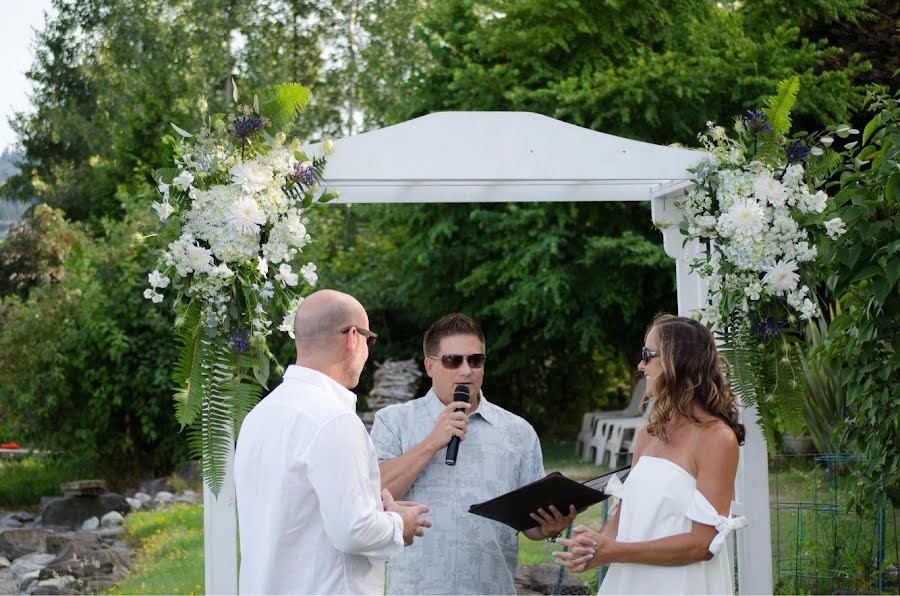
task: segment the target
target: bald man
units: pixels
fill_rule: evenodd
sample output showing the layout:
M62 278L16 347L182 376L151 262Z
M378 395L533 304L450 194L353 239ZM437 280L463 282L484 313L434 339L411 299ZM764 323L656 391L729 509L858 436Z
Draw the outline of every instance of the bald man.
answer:
M296 310L294 326L298 361L287 369L282 383L249 413L242 425L235 456L235 476L241 547L240 592L246 594L306 593L327 594L384 594L384 561L422 534L430 522L419 517L429 509L417 503L395 502L388 490L380 491L380 474L372 442L355 410L356 396L349 389L356 386L376 335L368 329L368 317L362 305L350 295L325 289L308 296Z

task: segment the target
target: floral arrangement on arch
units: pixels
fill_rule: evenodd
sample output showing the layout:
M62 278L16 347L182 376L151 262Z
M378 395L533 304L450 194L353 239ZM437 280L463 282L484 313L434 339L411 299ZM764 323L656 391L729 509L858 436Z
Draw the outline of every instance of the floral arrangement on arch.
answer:
M237 87L233 85L234 113L209 115L205 98L197 100L204 124L195 135L172 124L177 135L163 138L172 148L172 166L154 172L160 198L152 204L159 222L154 236L159 252L157 267L149 275L144 297L156 304L162 302L165 293L171 294L180 352L175 368L175 403L177 420L188 429L192 455L201 459L204 479L213 493L218 494L224 478L227 457L245 416L258 401L267 384L272 356L267 341L274 327L293 336L293 318L304 288L317 284L317 266L303 258L303 248L312 240L308 231L310 206L337 198L337 192L322 189L325 154L333 149L330 140L322 144L323 155L308 156L282 132L309 101L310 92L298 84L288 83L265 89L248 105L238 105Z
M822 234L837 239L846 229L839 217L829 217L829 196L818 187L840 166L841 157L830 148L835 133L844 136L856 132L846 127L807 138L788 138L790 112L800 87L798 77L780 83L778 93L767 100L765 110L748 111L734 122L735 138L729 137L724 127L711 123L699 138L710 157L692 169L694 186L679 203L685 215L680 227L687 241L698 240L699 251L682 257L708 286L707 302L696 315L718 333L732 385L744 403L757 405L765 434L771 438L776 430L801 431L804 382L797 349L803 336L799 324L821 315L815 289L820 282L817 243Z

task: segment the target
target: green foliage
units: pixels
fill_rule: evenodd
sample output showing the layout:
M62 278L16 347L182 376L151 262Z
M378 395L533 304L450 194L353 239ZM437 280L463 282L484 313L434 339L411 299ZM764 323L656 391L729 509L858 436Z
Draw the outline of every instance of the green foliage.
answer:
M834 372L821 361L821 347L825 342L828 335L828 323L824 317L808 323L805 333L805 352L801 360L807 385L804 416L807 428L812 436L819 453L840 453L843 449L836 431L847 415L846 403L843 389ZM833 320L841 312L839 304L830 309L829 320Z
M895 505L900 501L900 446L896 439L900 434L900 417L896 414L900 387L900 207L900 101L895 97L873 97L870 108L875 115L864 129L862 144L850 143L849 167L841 174L836 195L837 213L846 224L847 232L836 240L823 239L819 249L832 268L827 284L829 293L842 304L843 311L832 320L822 354L823 362L833 371L845 393L848 418L839 428L842 440L866 456L868 464L857 471L863 488L858 503L872 503L886 492Z
M791 124L790 113L796 101L797 95L800 89L800 81L798 76L795 76L779 82L776 94L766 99L764 111L768 117L770 125L779 133L785 135L791 130Z
M43 496L62 496L61 483L85 478L93 475L92 468L70 461L46 457L37 458L30 457L25 459L7 460L0 460L0 508L29 507L38 506Z
M779 435L783 430L799 436L804 430L805 386L798 342L786 332L776 335L760 336L752 329L748 320L741 319L728 329L716 332L720 342L720 349L733 390L743 404L758 406L761 426L770 452L774 453Z
M311 95L309 90L296 83L283 83L272 87L268 87L262 90L259 95L259 109L261 114L269 119L275 130L281 130L293 124L301 110L309 103Z
M39 206L23 233L32 238L37 250L19 259L17 271L35 272L44 266L41 254L60 255L59 274L31 286L25 295L7 294L0 299L0 427L20 443L65 454L66 458L79 459L105 473L137 474L166 472L187 454L177 435L177 426L171 414L169 368L176 355L170 332L171 320L162 313L147 311L141 294L152 255L132 243L130 224L105 222L101 239L92 239L81 225L66 222L61 213Z

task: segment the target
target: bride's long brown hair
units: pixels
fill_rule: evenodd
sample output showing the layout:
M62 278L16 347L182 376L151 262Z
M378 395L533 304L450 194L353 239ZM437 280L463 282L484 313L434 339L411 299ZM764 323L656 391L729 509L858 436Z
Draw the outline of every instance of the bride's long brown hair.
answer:
M701 323L693 319L668 315L658 315L648 329L655 329L658 355L663 372L651 378L642 406L644 412L649 408L648 433L667 443L666 425L674 410L697 425L703 423L694 415L692 405L696 403L713 416L725 422L736 434L739 444L743 444L745 436L744 426L738 422L737 401L724 377L721 363L712 333ZM648 406L651 396L657 398Z

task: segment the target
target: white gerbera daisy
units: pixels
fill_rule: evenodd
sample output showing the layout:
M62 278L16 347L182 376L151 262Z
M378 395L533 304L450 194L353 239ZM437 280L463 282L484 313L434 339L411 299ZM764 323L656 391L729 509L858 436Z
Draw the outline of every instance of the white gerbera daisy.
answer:
M729 209L726 214L736 235L743 236L754 236L764 232L766 225L764 210L760 204L753 200L741 200L734 203Z
M266 168L252 162L243 162L233 166L228 170L232 177L232 184L241 188L245 193L250 194L260 192L265 189L272 176L270 171Z
M230 210L230 219L240 233L248 235L254 235L259 231L259 227L265 223L266 219L265 214L254 199L249 197L242 197L235 202Z
M799 281L799 275L797 274L798 264L794 261L778 261L775 265L768 269L764 277L763 281L769 289L770 293L776 295L782 295L795 289Z

